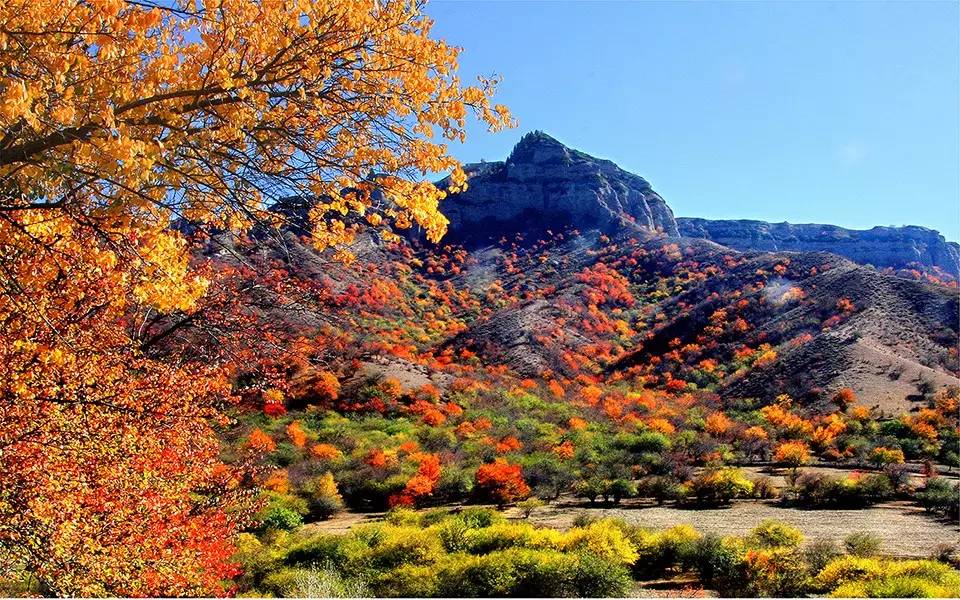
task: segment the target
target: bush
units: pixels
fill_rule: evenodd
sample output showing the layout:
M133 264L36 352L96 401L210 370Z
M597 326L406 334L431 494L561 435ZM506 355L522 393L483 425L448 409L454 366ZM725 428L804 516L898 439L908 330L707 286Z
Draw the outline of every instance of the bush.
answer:
M694 569L705 586L709 586L715 589L722 596L732 596L744 586L746 574L746 566L743 560L744 549L733 540L726 539L714 534L708 534L696 542L692 563Z
M820 539L811 543L803 552L804 558L809 568L812 573L819 573L825 566L842 554L833 540Z
M883 574L884 564L877 559L854 556L843 556L831 562L816 575L814 582L816 591L827 592L836 589L844 584L877 577Z
M639 578L653 578L662 577L666 571L685 567L693 564L698 542L701 538L700 534L689 525L680 525L664 531L655 533L645 530L636 530L631 533L631 541L636 545L639 556L633 567L633 573Z
M619 565L591 555L586 555L577 560L573 569L572 585L575 597L588 598L624 597L633 586L633 582L625 568Z
M469 528L479 528L488 527L497 523L503 522L504 518L502 514L492 509L479 507L471 507L462 511L457 517L461 521Z
M894 489L889 477L883 474L868 474L858 478L842 478L816 473L803 473L796 479L793 491L796 501L801 505L817 507L822 506L855 507L862 506L882 501L893 495Z
M752 548L741 538L722 538L710 535L703 538L697 542L692 561L693 566L704 584L714 588L722 596L767 596L778 597L798 595L804 591L808 583L808 576L803 559L795 547L788 546ZM789 534L789 529L782 530L781 526L772 524L755 533L768 544L772 540L792 540L796 537Z
M365 583L361 580L354 580L344 579L335 571L328 568L313 568L304 570L296 570L283 592L285 596L297 598L361 598L368 597L370 593Z
M390 509L385 516L385 521L390 524L400 526L417 526L421 524L421 517L417 511L407 507L400 506Z
M928 560L912 560L902 561L846 556L832 561L814 579L814 590L836 597L958 597L960 593L960 573L945 564Z
M611 496L615 504L619 504L621 499L634 497L637 493L637 486L631 482L623 479L616 479L606 486L605 495Z
M933 477L928 479L923 489L919 490L915 496L920 505L927 511L942 514L956 520L960 511L960 484L951 485L948 480L941 477Z
M373 568L383 571L407 564L419 566L429 565L441 559L444 554L443 544L433 531L421 529L417 527L400 527L387 525L382 527L380 539L371 545L370 563Z
M753 490L753 484L740 469L732 467L705 470L690 483L690 494L701 504L728 504L732 499L750 495Z
M634 563L639 555L636 549L617 524L608 520L601 520L582 528L574 528L567 532L559 542L559 546L561 550L589 553L616 564L629 565Z
M747 541L750 546L760 548L793 548L799 546L803 540L803 535L799 530L792 526L773 520L766 520L752 530L751 531Z
M438 593L445 597L479 597L510 596L516 584L513 569L508 556L501 553L491 555L449 558L440 567L438 574Z
M323 565L351 575L359 575L366 566L370 552L368 545L362 541L350 536L318 535L301 541L292 546L286 553L283 560L287 565L297 567L309 567L315 565Z
M532 497L517 503L517 507L520 509L521 513L525 519L530 517L534 510L545 505L543 501L536 497Z
M430 566L402 565L378 576L371 586L372 595L383 597L431 597L436 596L439 582L435 567ZM321 596L304 596L308 597L323 597Z
M780 495L771 478L766 476L760 476L752 480L753 487L752 496L758 499L771 499L776 498Z
M439 568L437 594L449 597L483 597L506 596L539 597L608 597L625 596L633 584L625 568L590 554L579 556L559 553L555 551L514 548L481 556L450 556Z
M274 506L267 509L260 519L260 529L264 531L273 530L289 531L299 528L303 523L303 517L297 512L289 508L281 506Z
M600 518L595 515L591 514L587 512L579 512L575 517L572 523L573 527L577 528L581 528L586 527L600 520Z
M864 532L853 532L844 539L844 546L848 554L859 557L867 557L874 556L879 552L882 542L877 536Z
M658 504L662 504L667 500L673 500L679 498L679 490L680 484L674 477L668 476L651 476L643 479L639 482L638 489L638 495L642 497L649 497L655 499Z
M548 529L538 529L527 523L501 523L486 528L467 530L464 535L464 544L463 549L472 554L483 554L515 547L540 548L556 548L563 536L560 532Z

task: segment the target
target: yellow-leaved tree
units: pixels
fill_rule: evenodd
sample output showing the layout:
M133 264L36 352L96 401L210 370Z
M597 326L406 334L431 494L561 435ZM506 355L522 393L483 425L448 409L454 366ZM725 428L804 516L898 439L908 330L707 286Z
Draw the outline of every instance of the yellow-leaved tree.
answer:
M280 225L270 203L293 195L317 199L310 213L316 247L338 249L363 226L388 238L397 230L419 225L435 241L445 232L446 222L438 207L444 193L422 178L429 173L450 171L454 190L466 182L445 142L463 139L470 111L494 130L512 124L508 110L490 103L496 80L466 86L456 77L458 49L432 38L420 3L408 0L169 0L10 0L0 3L0 576L28 575L44 593L76 595L211 595L228 591L233 537L248 513L241 464L222 464L215 432L232 397L227 361L203 362L195 356L155 358L144 353L136 334L139 325L165 313L191 314L211 282L191 260L189 246L169 224L179 217L215 229L246 230L255 224Z

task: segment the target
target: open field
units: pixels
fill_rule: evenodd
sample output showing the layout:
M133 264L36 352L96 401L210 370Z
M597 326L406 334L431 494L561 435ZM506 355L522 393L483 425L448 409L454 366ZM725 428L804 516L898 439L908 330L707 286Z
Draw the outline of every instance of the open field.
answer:
M960 528L932 517L919 508L907 502L889 502L866 509L836 510L809 510L781 507L771 503L756 501L740 501L726 508L704 509L684 509L646 504L624 504L620 507L600 508L586 508L579 504L562 502L541 508L530 519L539 525L561 528L570 527L578 514L587 513L600 517L614 517L654 529L661 529L680 524L690 524L703 533L715 533L723 535L742 535L766 519L773 519L789 523L802 531L807 541L826 538L841 543L843 538L853 532L865 532L878 536L882 541L881 553L901 557L927 557L939 544L960 544Z
M656 506L646 502L625 501L618 507L589 507L574 498L562 498L556 502L536 510L529 519L536 525L563 529L570 528L578 515L587 514L600 518L612 517L653 529L662 529L681 524L690 524L701 532L725 535L742 535L763 521L772 519L789 523L802 531L807 541L827 539L840 543L848 535L855 532L867 532L882 539L881 553L898 557L927 557L941 544L960 545L960 527L933 517L917 506L905 501L890 502L863 509L815 510L781 507L774 502L754 501L738 501L728 507L687 509L670 506ZM305 525L308 531L328 533L343 533L358 525L375 522L383 518L384 513L362 513L344 512L329 520ZM512 518L521 518L517 508L509 508L505 513Z

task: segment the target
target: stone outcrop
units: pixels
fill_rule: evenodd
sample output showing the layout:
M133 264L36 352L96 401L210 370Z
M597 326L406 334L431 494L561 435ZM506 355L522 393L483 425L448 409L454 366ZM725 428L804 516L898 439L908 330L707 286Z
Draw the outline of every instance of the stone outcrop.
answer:
M566 229L613 231L627 227L678 236L677 226L671 209L644 178L624 171L611 161L596 158L569 148L542 132L533 132L523 136L506 161L466 164L469 186L465 192L452 195L442 203L441 209L450 220L449 237L457 241L484 241L501 235L547 229L558 231Z
M840 255L856 262L882 268L890 267L896 269L922 267L929 268L936 267L956 277L960 274L960 244L948 242L936 231L919 226L889 227L878 226L868 230L852 230L830 225L777 223L749 220L712 220L697 218L676 218L681 236L706 239L740 251L825 251Z

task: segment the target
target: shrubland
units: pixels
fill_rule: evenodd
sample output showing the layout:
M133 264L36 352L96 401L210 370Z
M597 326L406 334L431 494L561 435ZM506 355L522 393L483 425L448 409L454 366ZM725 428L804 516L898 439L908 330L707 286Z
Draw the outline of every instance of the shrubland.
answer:
M781 597L814 594L863 597L909 594L930 597L956 595L960 590L960 571L935 560L891 560L869 555L842 554L830 545L814 544L802 548L803 536L790 525L768 520L741 537L704 536L686 524L655 532L614 519L593 520L564 531L535 527L525 522L509 520L487 508L421 511L399 508L390 511L383 522L362 525L345 534L273 531L260 540L246 534L239 559L245 574L238 580L242 595L302 596L319 586L333 596L369 595L397 597L417 596L520 597L626 596L645 580L695 575L703 585L725 596Z

